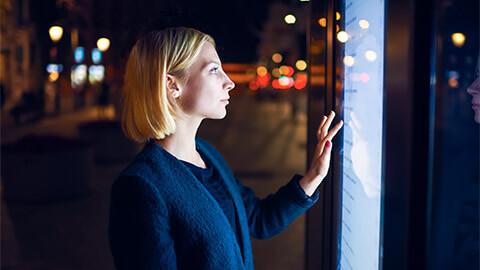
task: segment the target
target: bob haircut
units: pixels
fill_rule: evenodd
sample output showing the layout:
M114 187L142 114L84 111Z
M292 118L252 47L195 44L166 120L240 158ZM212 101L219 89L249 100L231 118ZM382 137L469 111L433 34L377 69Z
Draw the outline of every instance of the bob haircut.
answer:
M175 100L167 95L167 74L177 77L180 81L185 81L189 78L186 70L191 66L197 57L204 42L209 42L215 47L214 39L210 36L195 29L182 27L176 27L158 31L150 32L139 39L131 50L127 63L124 81L121 114L122 130L128 138L140 143L145 142L152 138L157 139L162 139L176 131L175 121L179 116L176 110Z

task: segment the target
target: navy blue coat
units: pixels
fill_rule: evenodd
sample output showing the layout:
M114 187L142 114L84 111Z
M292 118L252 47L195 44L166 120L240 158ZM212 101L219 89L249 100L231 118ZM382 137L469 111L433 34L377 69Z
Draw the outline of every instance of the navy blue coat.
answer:
M111 191L111 198L109 231L111 252L117 269L253 269L253 263L250 236L260 239L272 237L282 231L294 220L315 203L318 198L317 191L311 198L305 194L297 182L302 177L297 175L286 185L273 194L264 199L258 199L250 188L244 186L235 177L222 156L207 141L196 138L197 149L219 172L233 198L239 235L240 243L236 240L236 235L219 205L206 189L181 161L153 142L148 142L142 151L120 175L113 185Z

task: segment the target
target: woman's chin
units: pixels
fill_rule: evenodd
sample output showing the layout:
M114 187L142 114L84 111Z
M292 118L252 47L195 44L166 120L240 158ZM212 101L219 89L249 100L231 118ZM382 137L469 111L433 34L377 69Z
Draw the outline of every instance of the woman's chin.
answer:
M222 112L219 112L215 114L213 114L209 117L207 118L211 119L215 119L218 120L223 119L225 118L227 114L226 109Z

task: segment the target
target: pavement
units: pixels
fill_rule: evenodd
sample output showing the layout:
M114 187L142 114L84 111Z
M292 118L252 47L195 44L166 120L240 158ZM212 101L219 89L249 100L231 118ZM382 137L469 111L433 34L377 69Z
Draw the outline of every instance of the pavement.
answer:
M51 203L2 203L1 213L2 221L1 239L2 249L2 269L73 269L77 270L90 269L108 270L114 268L108 245L108 220L109 194L111 185L120 172L129 162L129 161L104 164L95 164L93 171L93 183L92 190L88 196ZM299 111L293 117L291 103L285 98L277 100L259 101L249 92L232 95L231 104L227 107L228 115L224 120L205 120L198 132L198 136L211 142L224 156L238 178L246 185L251 187L259 197L264 197L286 184L295 173L304 173L306 166L306 139L307 133L306 96L298 96ZM302 215L283 232L269 240L252 240L255 268L260 270L275 269L304 269L305 215ZM75 138L79 136L77 127L81 123L98 120L98 107L90 106L81 110L65 112L56 116L50 116L31 123L16 125L8 115L2 112L1 138L3 144L16 141L26 134L52 134ZM107 117L115 118L114 107L110 106L107 110Z

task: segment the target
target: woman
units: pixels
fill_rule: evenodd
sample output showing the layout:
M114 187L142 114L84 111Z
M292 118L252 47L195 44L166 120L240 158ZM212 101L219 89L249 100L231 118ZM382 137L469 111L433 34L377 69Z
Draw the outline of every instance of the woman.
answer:
M230 91L234 88L234 84L223 71L211 37L194 29L184 28L171 28L158 32L151 32L137 41L130 54L125 75L122 123L125 135L139 142L146 142L144 149L121 174L112 187L109 231L111 249L117 269L253 269L252 251L249 236L261 239L268 238L282 231L296 218L316 202L318 196L315 190L328 172L332 139L342 125L342 121L328 132L335 113L323 118L318 133L319 141L314 159L305 177L297 175L276 193L262 200L256 198L252 190L244 186L236 179L221 155L209 143L195 137L200 124L204 118L220 119L225 117Z

